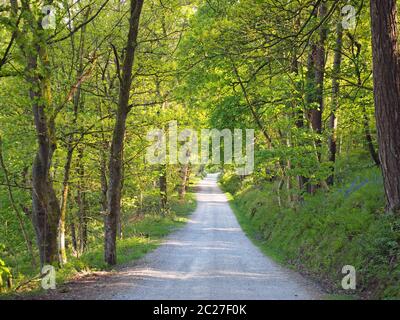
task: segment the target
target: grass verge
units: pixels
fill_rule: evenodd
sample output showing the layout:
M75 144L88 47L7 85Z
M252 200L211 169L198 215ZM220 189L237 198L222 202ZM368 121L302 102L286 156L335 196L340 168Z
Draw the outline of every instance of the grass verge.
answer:
M353 180L333 188L328 192L321 191L313 196L306 196L303 202L295 205L284 202L288 195L281 194L279 201L274 183L265 182L261 185L255 185L251 182L240 181L236 178L222 177L221 186L224 191L230 191L230 203L244 231L263 252L276 261L318 280L331 293L326 299L400 299L400 223L398 217L384 212L384 198L381 180L373 178L378 174L373 169L363 173L358 180ZM356 270L356 290L344 291L341 284L344 275L341 269L346 265L352 265Z

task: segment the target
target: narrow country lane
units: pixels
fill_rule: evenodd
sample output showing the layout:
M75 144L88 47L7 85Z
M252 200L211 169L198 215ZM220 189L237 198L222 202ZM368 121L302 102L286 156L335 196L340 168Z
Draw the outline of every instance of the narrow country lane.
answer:
M198 188L197 196L198 206L187 225L167 238L164 244L134 265L123 269L113 276L72 287L58 298L71 299L318 299L322 293L318 287L298 274L278 265L265 256L246 236L241 229L229 205L226 197L217 186L217 177L214 173L201 181Z

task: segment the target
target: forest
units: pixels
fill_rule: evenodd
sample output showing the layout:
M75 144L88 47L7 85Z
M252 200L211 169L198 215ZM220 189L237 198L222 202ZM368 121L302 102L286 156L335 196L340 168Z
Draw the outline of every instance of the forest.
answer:
M158 246L166 235L185 224L196 207L195 184L209 173L220 172L219 185L229 198L231 206L243 230L266 254L320 282L329 292L365 299L400 299L400 54L398 40L397 0L0 0L0 295L22 295L39 288L42 266L53 265L57 271L57 283L66 281L76 274L111 269L118 265L141 257ZM146 158L151 130L167 131L175 120L179 129L254 130L254 168L250 174L237 174L237 163L230 161L218 163L189 161L191 150L186 151L188 161L151 163ZM344 265L354 266L357 271L357 288L349 292L339 288ZM232 141L223 139L221 155Z

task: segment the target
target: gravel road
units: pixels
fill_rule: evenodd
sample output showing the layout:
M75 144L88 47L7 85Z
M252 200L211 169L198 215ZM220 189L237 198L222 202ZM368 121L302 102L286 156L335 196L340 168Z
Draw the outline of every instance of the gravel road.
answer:
M320 299L323 293L319 287L295 272L280 266L264 255L246 236L241 229L229 205L226 197L217 186L217 175L211 174L199 183L197 195L198 206L185 227L170 235L162 245L139 261L120 270L114 275L89 279L73 284L63 293L57 294L56 299L221 299Z

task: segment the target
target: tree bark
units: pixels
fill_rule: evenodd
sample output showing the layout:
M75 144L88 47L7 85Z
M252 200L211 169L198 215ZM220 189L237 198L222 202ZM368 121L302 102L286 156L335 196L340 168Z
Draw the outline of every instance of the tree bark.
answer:
M329 155L329 160L332 164L331 170L332 172L327 181L328 185L333 185L334 183L335 164L336 160L337 144L337 138L336 134L337 126L337 121L336 112L339 107L339 98L340 86L339 77L341 69L342 56L342 52L343 28L341 22L338 22L336 29L336 43L335 50L333 67L332 88L332 108L330 116L328 126L329 124L330 135L328 139Z
M78 160L77 169L78 177L79 181L77 187L77 196L76 198L78 206L79 230L79 250L81 254L86 250L87 244L87 227L86 204L86 198L84 188L84 173L85 173L83 161L82 162L83 154L83 149L79 147L78 152Z
M70 222L70 226L71 240L72 246L74 253L78 255L78 245L76 235L76 231L75 222L73 221Z
M189 164L183 164L180 171L181 181L178 192L179 198L179 199L183 201L185 198L186 193L187 189L188 180L189 176Z
M387 210L400 212L400 74L399 49L397 39L398 35L397 24L397 8L395 0L389 0L383 1L375 0L371 0L370 5L372 37L373 61L374 87L375 111L378 135L379 153L384 181L384 185L387 202Z
M328 30L325 22L320 27L319 38L317 42L311 44L310 52L308 57L307 70L306 102L309 107L308 117L312 130L319 136L322 132L322 115L324 108L324 100L323 96L325 71L325 44L327 37ZM313 13L321 21L325 18L327 11L326 3L323 0L319 5L317 11ZM321 154L320 150L321 142L321 138L317 137L315 140L316 156L319 162L321 160ZM307 183L307 193L314 193L319 186Z
M314 102L318 103L318 108L312 108L310 114L310 118L312 127L314 131L318 134L322 134L322 115L324 108L324 103L323 94L324 86L325 64L325 44L327 37L327 28L324 23L320 28L319 40L315 48L314 64L315 64L315 98ZM324 19L327 13L327 8L325 3L321 1L318 11L318 16L320 20ZM316 144L318 148L321 143L320 139L317 139ZM321 160L321 153L317 151L318 159Z
M35 125L37 134L38 148L32 171L32 204L33 222L35 227L40 257L41 265L58 262L58 226L61 213L59 205L50 175L50 170L53 153L56 148L54 126L54 121L48 118L45 111L51 105L50 86L49 81L41 80L36 76L31 76L30 83L34 84L36 88L30 89L30 96L32 103ZM28 74L36 73L37 69L37 61L35 57L30 57L29 62ZM43 93L37 92L38 86ZM41 55L43 59L47 56Z
M50 77L50 68L45 39L41 39L37 34L33 36L38 38L32 43L36 49L35 53L27 53L28 64L27 73L28 82L32 84L29 90L37 136L38 148L32 171L32 204L33 222L35 227L40 257L41 265L54 263L58 262L58 226L61 213L57 197L54 189L50 171L53 154L56 148L55 124L53 116L49 116L49 109L52 104ZM38 65L38 59L41 63L41 66Z
M366 107L363 103L362 108L362 120L364 131L365 138L367 143L368 149L372 159L377 167L380 167L380 161L379 156L374 146L373 139L370 128L370 120L367 113Z
M63 186L61 198L61 212L59 224L59 261L61 265L65 264L67 261L66 249L65 244L65 230L66 218L67 206L69 190L70 172L73 154L73 149L71 145L68 145L67 156L66 162L64 168L64 173Z
M160 211L162 215L166 214L168 210L168 196L167 191L168 193L167 186L167 168L166 164L162 164L160 165L159 178L159 182L160 202Z
M122 74L120 84L119 99L116 120L111 147L109 166L109 185L107 197L107 211L105 219L105 262L110 265L115 265L117 260L116 253L116 243L117 227L120 214L122 183L122 155L124 143L124 138L126 127L126 121L130 108L129 104L130 90L132 82L132 71L137 43L137 39L140 16L143 4L143 0L130 0L130 7L129 30L126 47L125 56L122 69Z
M298 106L296 99L294 99L292 103L292 107L294 110L294 122L296 127L300 131L304 131L304 110ZM299 67L298 54L297 49L293 49L293 55L290 68L291 72L298 76L299 72ZM299 174L296 178L300 192L306 189L306 184L307 186L308 181L307 177ZM297 33L300 29L300 17L297 17L294 24L294 27ZM300 92L301 88L301 84L299 81L296 85L296 89ZM297 196L298 200L302 200L302 195ZM300 140L299 145L304 144ZM302 98L300 94L298 98Z
M56 149L55 120L55 114L51 114L52 108L51 81L51 71L47 48L47 32L41 28L41 18L36 19L28 1L24 0L20 3L26 22L24 30L15 29L16 41L20 47L26 61L26 66L24 74L29 85L29 96L33 114L38 146L32 169L32 220L35 230L41 265L58 263L58 228L61 212L57 197L53 187L53 183L50 172L54 150ZM11 14L14 19L18 16L18 1L11 0Z

